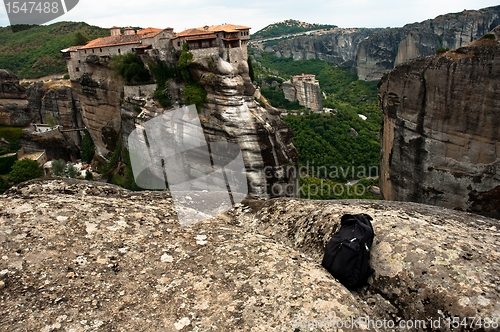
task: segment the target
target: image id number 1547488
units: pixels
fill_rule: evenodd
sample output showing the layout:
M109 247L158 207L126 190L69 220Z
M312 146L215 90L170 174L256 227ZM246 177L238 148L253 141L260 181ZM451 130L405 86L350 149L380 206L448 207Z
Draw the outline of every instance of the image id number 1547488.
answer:
M60 12L64 10L58 2L38 1L12 1L10 2L5 2L5 6L8 14L18 14L22 13L29 14L36 13L43 14L41 13L47 14L51 13L55 14Z

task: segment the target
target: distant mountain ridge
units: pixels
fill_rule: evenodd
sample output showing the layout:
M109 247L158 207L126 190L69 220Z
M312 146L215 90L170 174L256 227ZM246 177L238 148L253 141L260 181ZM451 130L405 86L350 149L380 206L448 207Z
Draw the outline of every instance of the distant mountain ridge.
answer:
M252 42L252 46L280 57L292 58L296 60L318 59L353 68L357 73L360 79L371 81L378 81L386 73L399 64L409 60L435 54L438 49L443 48L455 49L483 36L500 24L500 5L477 10L467 10L457 13L451 13L443 15L417 23L411 23L399 28L382 28L378 29L360 28L334 28L316 33L285 38L262 43ZM260 31L254 35L260 35Z
M251 35L252 39L259 39L277 37L285 35L315 30L324 29L332 29L338 26L333 25L310 23L303 22L296 20L290 19L284 21L278 22L271 24Z

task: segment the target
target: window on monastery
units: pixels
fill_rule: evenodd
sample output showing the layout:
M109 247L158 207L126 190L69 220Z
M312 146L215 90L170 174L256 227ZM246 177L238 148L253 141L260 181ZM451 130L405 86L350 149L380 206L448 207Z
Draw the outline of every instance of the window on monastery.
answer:
M100 52L102 53L102 48L100 48Z
M75 67L75 71L78 72L80 71L79 67Z
M119 48L118 50L118 54L121 54L121 50Z

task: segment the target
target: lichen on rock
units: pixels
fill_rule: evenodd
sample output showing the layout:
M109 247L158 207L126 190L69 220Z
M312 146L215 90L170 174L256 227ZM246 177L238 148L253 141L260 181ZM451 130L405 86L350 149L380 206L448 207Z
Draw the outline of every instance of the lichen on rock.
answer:
M442 319L442 331L446 331L444 320L451 317L476 317L496 319L500 318L498 241L500 226L499 221L472 214L411 203L348 200L340 201L307 201L295 199L250 200L217 217L184 227L178 223L172 199L167 192L131 192L112 185L68 179L49 179L19 184L0 197L0 280L1 326L7 330L61 330L65 331L114 330L187 331L286 331L297 330L330 331L334 322L357 322L353 331L391 331L361 324L360 318L374 322L416 319L424 321ZM342 213L368 213L374 217L375 241L372 250L372 265L376 272L364 288L354 292L349 291L320 266L324 245L337 228Z

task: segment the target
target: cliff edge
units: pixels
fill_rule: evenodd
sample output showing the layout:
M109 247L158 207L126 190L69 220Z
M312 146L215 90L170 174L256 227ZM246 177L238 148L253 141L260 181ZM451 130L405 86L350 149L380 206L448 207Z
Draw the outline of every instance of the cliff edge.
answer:
M72 180L48 179L21 184L0 197L0 304L0 325L4 330L55 331L124 330L175 331L283 331L300 330L331 331L333 326L347 323L352 331L392 331L403 322L420 321L421 330L431 330L448 331L446 322L454 317L477 317L497 326L500 315L500 264L499 247L500 225L497 220L461 212L417 204L376 201L308 201L285 199L249 201L222 215L187 227L179 226L171 198L166 192L131 192L109 184ZM375 241L372 250L372 263L375 273L365 288L354 293L347 290L319 265L324 245L337 228L343 213L366 212L374 217ZM482 330L476 324L468 330ZM386 327L375 325L385 320Z
M438 55L415 60L402 64L384 77L379 85L380 106L384 113L381 159L381 193L384 198L390 200L403 200L443 206L500 218L500 103L500 41L500 26L490 33L466 46Z

